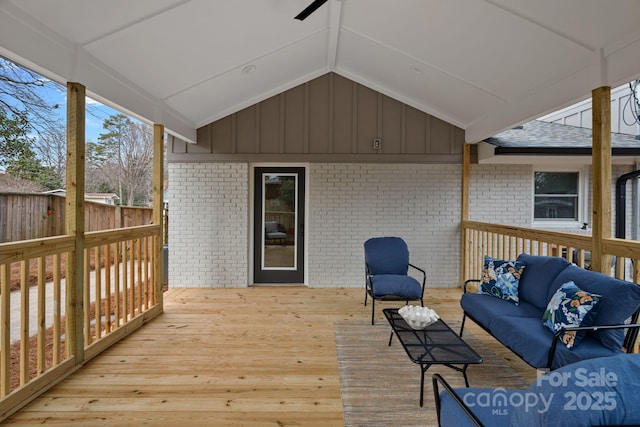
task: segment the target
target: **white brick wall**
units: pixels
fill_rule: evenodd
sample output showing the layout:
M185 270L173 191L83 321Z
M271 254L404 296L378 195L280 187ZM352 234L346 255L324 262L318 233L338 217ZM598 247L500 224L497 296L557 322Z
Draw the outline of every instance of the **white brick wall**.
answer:
M412 263L427 269L427 285L433 287L453 287L459 284L459 268L460 240L459 236L461 172L461 165L357 164L313 164L310 168L310 191L308 237L312 243L309 247L309 286L316 287L364 287L364 273L363 242L370 237L395 235L405 239L409 247Z
M364 287L363 244L368 237L391 235L403 237L407 241L413 263L427 269L427 287L453 287L459 285L461 179L462 165L408 164L338 164L309 164L309 207L306 227L308 243L308 285L312 287ZM250 267L247 258L249 251L249 165L242 163L170 163L169 285L173 287L243 287L248 285ZM532 214L533 168L528 165L471 165L470 216L472 220L527 226L531 225ZM613 189L616 177L627 171L630 167L615 167L613 175Z
M426 165L310 164L309 169L309 220L306 226L309 243L308 266L309 287L364 287L363 243L369 237L391 235L402 236L408 242L412 262L427 269L427 286L435 287L458 286L458 278L461 166L457 165ZM250 270L247 262L249 223L249 166L245 164L226 164L170 163L169 285L173 287L238 287L247 285Z
M533 213L532 201L533 197L533 170L531 165L472 165L471 170L470 197L470 220L530 227Z
M169 195L169 287L240 287L247 286L248 220L249 207L248 202L249 182L248 165L241 163L169 163L171 181Z

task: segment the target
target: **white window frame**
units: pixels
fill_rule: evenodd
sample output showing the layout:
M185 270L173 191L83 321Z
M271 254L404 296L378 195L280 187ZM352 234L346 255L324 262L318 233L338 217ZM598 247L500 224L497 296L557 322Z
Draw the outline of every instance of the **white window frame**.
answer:
M576 167L544 166L538 166L533 168L532 179L532 185L531 189L532 205L531 215L533 227L537 228L552 229L582 228L588 217L586 211L587 207L588 187L588 168L584 167L580 168ZM535 219L535 174L538 172L555 172L578 173L578 184L577 195L578 199L577 216L577 220L572 219L548 221Z

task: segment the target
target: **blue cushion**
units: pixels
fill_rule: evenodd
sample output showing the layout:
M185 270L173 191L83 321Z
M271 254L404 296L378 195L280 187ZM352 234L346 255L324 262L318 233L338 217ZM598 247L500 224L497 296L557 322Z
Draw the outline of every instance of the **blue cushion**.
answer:
M555 333L567 327L591 326L600 306L601 295L587 292L579 288L573 281L569 281L561 286L552 297L543 315L542 322L554 333ZM565 344L567 348L572 348L578 345L582 338L586 335L586 331L565 331L560 337L561 341Z
M638 384L640 384L640 354L620 354L615 356L591 359L565 366L549 373L533 382L523 395L532 401L534 396L538 397L536 405L521 405L512 412L511 425L524 426L569 427L604 425L640 425L640 412L638 408ZM548 403L543 404L542 400Z
M485 256L484 267L482 272L481 283L478 289L478 294L485 294L489 295L518 304L519 301L518 290L519 279L526 265L523 261L511 260L500 260Z
M403 239L396 237L378 237L367 240L364 244L364 253L365 261L369 267L371 274L387 274L406 275L408 271L409 261L409 253L408 248Z
M530 317L541 318L543 312L527 302L520 302L518 306L510 302L487 295L472 293L468 293L461 295L460 304L464 311L469 315L478 323L487 328L496 316L521 317Z
M600 303L600 308L593 321L593 325L610 325L623 324L640 305L640 286L633 283L620 280L601 273L589 271L571 264L555 278L553 288L558 289L564 282L573 281L580 288L588 292L599 294L603 297ZM601 330L594 332L590 332L606 346L613 350L621 348L624 338L624 330ZM554 291L546 297L551 298Z
M613 350L603 346L597 339L587 334L581 341L579 346L569 349L565 346L558 344L555 352L554 359L552 363L552 369L560 368L566 365L582 361L582 360L615 355L623 352L619 349Z
M522 252L517 259L526 263L526 267L519 282L519 297L521 301L527 301L542 311L544 311L550 299L549 290L556 276L571 264L565 259L560 257L544 256L533 256ZM559 285L552 290L553 294L559 287Z
M489 329L494 336L506 346L519 355L532 366L538 368L546 368L550 349L553 339L553 333L541 323L539 316L527 318L519 317L508 317L504 316L495 318L492 322ZM601 345L599 341L587 334L576 348L570 349L560 344L557 345L552 365L553 369L585 359L613 355L621 352L621 350L612 350ZM525 335L516 331L527 331Z
M375 275L371 277L373 292L373 296L376 298L392 295L400 296L407 299L420 299L422 295L422 288L420 283L413 277L405 275L395 275L384 274L380 275Z
M494 318L489 327L492 335L534 367L538 368L542 368L546 367L550 347L553 339L553 335L549 329L541 323L540 316L532 317L516 317L502 316ZM518 331L527 332L522 333Z
M506 391L503 389L481 388L458 388L454 390L457 395L477 418L486 426L497 427L504 426L506 427L511 426L511 414L515 407L509 404L509 399L497 401L495 401L496 405L492 405L492 397L499 395L509 396L517 391L512 390ZM440 422L442 427L459 427L474 426L470 419L453 399L448 391L445 390L440 393L440 401L441 405L440 414ZM505 401L505 405L500 404Z

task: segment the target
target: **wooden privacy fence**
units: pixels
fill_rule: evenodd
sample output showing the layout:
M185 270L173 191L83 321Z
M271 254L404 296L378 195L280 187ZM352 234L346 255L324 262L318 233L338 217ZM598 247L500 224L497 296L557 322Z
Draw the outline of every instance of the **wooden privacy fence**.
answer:
M40 194L0 193L0 243L34 239L57 236L64 234L65 202L65 196ZM122 228L134 226L147 225L152 223L152 208L112 206L94 202L85 201L85 232Z

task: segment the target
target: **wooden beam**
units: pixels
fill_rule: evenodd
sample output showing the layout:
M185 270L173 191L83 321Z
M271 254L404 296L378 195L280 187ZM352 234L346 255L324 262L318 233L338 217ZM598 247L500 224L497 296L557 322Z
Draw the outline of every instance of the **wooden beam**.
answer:
M163 198L164 176L163 172L164 162L164 126L160 124L154 124L154 146L153 169L153 223L161 226L160 231L154 239L153 258L153 276L155 279L155 287L154 291L155 297L153 303L158 303L162 309L163 299L164 270L163 267L163 241L162 237L164 228L162 226L164 217L163 212L163 206L164 202Z
M76 363L81 363L84 359L83 314L84 246L84 200L85 178L85 98L86 90L82 84L69 82L67 86L67 144L65 234L75 236L75 250L67 254L66 299L66 340L67 352L69 356L75 356Z
M469 200L470 196L470 163L471 145L465 143L463 150L463 169L461 186L462 184L461 217L462 222L469 220L469 214L470 204ZM465 235L466 231L465 227L461 227L461 261L462 265L460 271L461 275L460 280L460 287L469 276L470 272L466 270L467 268L468 249L466 244L467 240Z
M592 103L593 107L592 120L592 133L593 137L592 148L592 166L593 188L592 236L593 244L591 260L591 270L609 274L611 267L611 257L604 252L603 239L611 238L611 143L611 91L610 87L600 87L592 91Z

